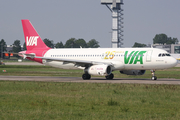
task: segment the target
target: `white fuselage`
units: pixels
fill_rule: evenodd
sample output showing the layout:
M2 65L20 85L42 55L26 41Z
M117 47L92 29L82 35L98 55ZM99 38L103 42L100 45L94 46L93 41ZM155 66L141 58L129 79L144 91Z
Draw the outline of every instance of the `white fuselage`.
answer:
M44 57L48 57L62 59L70 59L75 61L80 60L101 62L102 63L112 63L113 67L112 69L115 70L139 70L158 69L164 69L168 68L173 67L177 64L177 60L170 56L168 56L169 54L164 50L152 48L91 48L81 48L73 49L75 48L71 49L51 49L46 52L44 56ZM49 65L54 67L71 69L72 68L83 68L75 65L77 64L70 62L62 62L54 60L43 60L43 64ZM159 54L163 54L160 57Z

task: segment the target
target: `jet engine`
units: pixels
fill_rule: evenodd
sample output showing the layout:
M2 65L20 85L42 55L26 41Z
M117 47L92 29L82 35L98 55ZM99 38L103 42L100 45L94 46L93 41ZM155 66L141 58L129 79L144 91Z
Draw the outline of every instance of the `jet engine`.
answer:
M145 74L146 70L122 70L124 71L120 71L120 73L130 75L141 75Z
M96 75L105 76L110 75L112 71L111 66L105 65L95 65L91 66L89 68L85 69L85 72L91 75Z

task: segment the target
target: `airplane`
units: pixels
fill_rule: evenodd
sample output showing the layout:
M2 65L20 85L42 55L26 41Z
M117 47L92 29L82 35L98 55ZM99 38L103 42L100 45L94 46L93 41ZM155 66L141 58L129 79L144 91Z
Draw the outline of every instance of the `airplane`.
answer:
M25 59L26 58L30 60L54 67L61 68L70 69L74 68L83 69L85 73L81 76L83 80L89 80L91 77L91 75L101 76L105 76L106 79L110 80L114 78L114 76L112 72L117 70L121 72L120 73L128 75L143 75L147 70L151 70L152 75L151 80L157 80L155 73L156 70L165 69L173 67L177 65L177 60L170 55L167 51L161 49L153 48L70 48L52 49L45 45L45 44L34 28L30 21L26 19L22 20L22 25L24 33L25 41L27 50L19 52L19 55Z

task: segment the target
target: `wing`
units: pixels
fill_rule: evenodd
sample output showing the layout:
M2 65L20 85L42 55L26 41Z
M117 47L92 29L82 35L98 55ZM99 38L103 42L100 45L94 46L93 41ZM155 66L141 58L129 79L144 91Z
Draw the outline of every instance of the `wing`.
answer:
M76 60L72 59L60 58L56 58L46 57L42 57L34 56L34 58L40 58L44 60L61 61L60 62L72 63L79 66L84 67L91 65L90 66L92 65L103 64L114 66L113 65L111 62L102 62L90 60Z
M105 65L112 66L112 69L122 69L124 68L124 64L120 61L119 60L117 61L105 61L101 60L103 61L89 60L82 60L72 59L62 58L58 58L46 57L36 56L35 53L33 53L27 54L22 52L18 54L20 55L20 56L24 58L28 57L32 59L35 58L39 58L43 60L56 61L63 62L67 64L68 63L73 63L74 65L75 66L80 67L78 66L83 67L88 67L94 65Z

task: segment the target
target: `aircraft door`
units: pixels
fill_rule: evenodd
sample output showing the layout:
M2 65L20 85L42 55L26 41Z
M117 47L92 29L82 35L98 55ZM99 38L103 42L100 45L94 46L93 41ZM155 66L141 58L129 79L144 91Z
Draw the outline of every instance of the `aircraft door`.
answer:
M150 51L147 51L146 58L146 62L151 62L152 50L148 50Z

